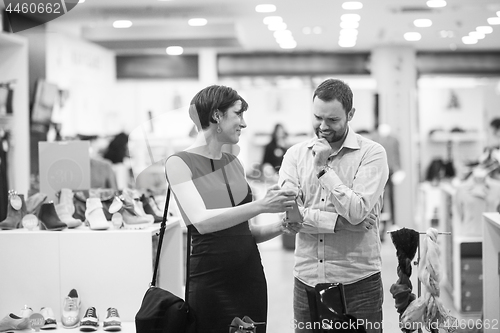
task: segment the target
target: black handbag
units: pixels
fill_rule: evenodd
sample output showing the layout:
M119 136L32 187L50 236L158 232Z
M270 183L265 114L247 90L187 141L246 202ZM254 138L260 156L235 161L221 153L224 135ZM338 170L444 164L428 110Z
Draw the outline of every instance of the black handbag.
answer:
M351 315L346 313L347 308L346 303L343 284L339 283L319 283L314 288L306 286L306 290L311 316L311 321L314 323L313 328L314 333L336 332L355 333L362 333L366 332L364 326L357 323L357 319Z
M171 191L169 186L167 194L164 213L160 229L155 265L151 284L144 297L140 308L135 317L136 333L196 333L196 322L194 314L187 302L189 291L189 271L191 230L188 226L187 267L185 297L186 301L168 291L155 286L163 238L165 230Z

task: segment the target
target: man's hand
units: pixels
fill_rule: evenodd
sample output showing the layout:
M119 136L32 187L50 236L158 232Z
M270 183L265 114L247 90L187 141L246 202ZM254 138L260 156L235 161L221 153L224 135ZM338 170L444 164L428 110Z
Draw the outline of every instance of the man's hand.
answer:
M323 138L322 138L318 140L317 140L313 146L312 148L312 152L314 157L314 165L317 172L318 172L320 168L326 165L327 161L328 158L331 152L331 147L327 140Z
M371 229L374 228L377 222L377 217L374 213L370 213L368 217L360 223L357 225L353 225L343 217L339 215L337 219L336 225L334 231L336 232L341 230L345 230L355 232L366 232Z

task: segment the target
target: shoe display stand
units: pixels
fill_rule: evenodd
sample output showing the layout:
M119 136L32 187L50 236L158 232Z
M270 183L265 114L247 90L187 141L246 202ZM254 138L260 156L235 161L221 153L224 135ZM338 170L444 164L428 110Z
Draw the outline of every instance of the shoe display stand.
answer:
M110 229L101 231L91 230L85 227L60 231L30 231L22 229L0 231L0 298L0 314L6 315L11 312L17 314L26 305L37 312L43 307L52 307L58 323L58 331L65 331L60 322L63 300L73 288L77 290L81 300L80 316L91 306L96 308L101 325L108 307L116 307L125 326L132 325L136 314L151 280L160 224L159 223L145 229L139 230ZM183 296L183 277L182 234L179 217L170 217L165 232L159 269L158 286L168 290L179 296Z
M483 230L484 240L482 245L483 259L482 273L483 275L483 320L484 333L498 332L500 316L500 214L496 212L492 213L483 213Z

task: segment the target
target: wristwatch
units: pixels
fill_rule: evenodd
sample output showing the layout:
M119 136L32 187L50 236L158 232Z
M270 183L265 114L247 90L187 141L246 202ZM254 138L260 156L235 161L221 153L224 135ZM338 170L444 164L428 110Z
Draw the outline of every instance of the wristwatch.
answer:
M322 177L329 169L332 169L327 165L326 165L318 172L317 177L318 179Z

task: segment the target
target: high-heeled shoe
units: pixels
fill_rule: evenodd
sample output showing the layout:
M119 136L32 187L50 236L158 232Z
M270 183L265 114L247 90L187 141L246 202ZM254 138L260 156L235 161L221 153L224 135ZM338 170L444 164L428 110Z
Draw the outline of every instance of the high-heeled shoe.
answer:
M126 229L142 229L147 227L153 224L154 220L154 216L147 214L141 216L136 213L133 203L127 201L123 196L115 197L115 198L108 211L113 214L112 220L114 225L117 226L121 225Z
M57 214L54 203L52 202L45 203L41 205L38 215L39 223L40 221L40 229L46 230L59 231L67 228L67 224L63 223Z
M151 201L155 199L148 197L147 197L143 194L140 198L141 203L142 201L143 208L145 213L153 216L154 218L154 223L158 223L162 222L162 216L156 213L153 204L155 205L155 203Z
M86 209L85 214L86 222L92 230L104 230L109 229L110 225L104 214L103 207L100 198L92 198L94 197L86 199Z
M70 228L74 228L78 227L82 225L82 221L73 217L75 211L75 207L73 202L74 192L70 189L64 188L60 190L59 195L59 203L55 205L56 212L62 222L66 224Z
M20 228L22 227L22 221L23 217L27 214L26 205L23 194L18 194L14 191L10 189L8 197L7 215L6 219L0 222L0 229L9 230Z
M40 192L29 196L26 202L27 213L29 214L38 215L40 208L43 203L45 203L47 196L47 194Z

